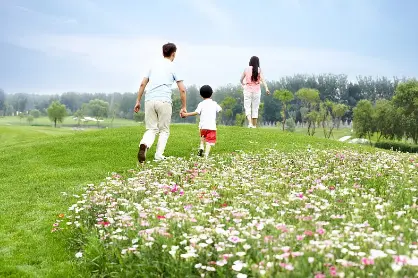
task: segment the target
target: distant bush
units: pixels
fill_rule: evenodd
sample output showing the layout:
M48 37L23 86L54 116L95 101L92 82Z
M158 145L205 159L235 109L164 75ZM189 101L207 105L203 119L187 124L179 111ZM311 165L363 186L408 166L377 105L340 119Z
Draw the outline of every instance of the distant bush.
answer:
M139 122L143 122L145 118L145 113L142 111L137 112L139 113L133 113L133 117L134 121Z
M290 132L294 132L296 127L296 126L295 122L293 118L291 118L287 120L285 126L286 124L286 130Z
M243 126L245 122L246 118L246 117L244 113L238 113L237 115L236 113L235 124L237 126Z
M379 142L376 142L374 146L378 148L391 150L396 151L412 153L418 153L418 145L411 144L407 143L391 141L383 141Z

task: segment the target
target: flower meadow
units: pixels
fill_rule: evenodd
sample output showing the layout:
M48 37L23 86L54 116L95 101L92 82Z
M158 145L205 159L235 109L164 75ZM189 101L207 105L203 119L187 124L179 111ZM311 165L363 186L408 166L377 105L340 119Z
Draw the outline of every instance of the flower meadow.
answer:
M202 160L195 158L173 158L155 165L147 164L139 170L131 170L123 176L115 173L97 185L90 184L78 195L73 195L74 203L67 212L60 214L52 228L52 232L65 234L70 240L75 260L93 276L102 277L367 277L418 277L418 156L389 152L367 152L363 150L324 150L310 149L287 153L267 149L257 154L238 152Z

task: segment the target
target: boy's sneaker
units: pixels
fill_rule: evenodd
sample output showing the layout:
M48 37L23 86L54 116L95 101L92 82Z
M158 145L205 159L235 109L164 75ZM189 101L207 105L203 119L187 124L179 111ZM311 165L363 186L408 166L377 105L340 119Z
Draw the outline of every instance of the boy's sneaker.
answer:
M251 124L250 125L249 123L248 128L256 128Z
M198 156L203 157L203 154L204 150L203 149L199 149L198 154Z
M144 163L146 159L146 155L147 147L145 144L141 144L139 148L138 155L138 162L140 163Z

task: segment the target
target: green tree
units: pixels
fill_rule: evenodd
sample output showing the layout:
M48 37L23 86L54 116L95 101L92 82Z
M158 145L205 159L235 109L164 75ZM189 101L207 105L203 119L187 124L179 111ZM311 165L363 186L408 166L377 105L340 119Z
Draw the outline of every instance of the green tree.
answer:
M282 124L282 128L283 132L285 130L286 118L287 111L288 107L288 103L290 103L294 98L294 96L292 92L288 90L275 90L273 96L276 100L277 99L282 102L283 106L282 107L282 119L283 117Z
M22 120L25 116L26 115L22 112L18 112L18 116L20 120L20 124L22 124Z
M336 104L328 100L324 102L320 103L319 116L319 120L322 125L323 130L325 139L326 138L330 138L331 135L334 127L333 120L332 112L333 108Z
M62 123L66 114L66 107L58 101L53 101L47 110L48 116L51 121L54 122L54 126L57 127L57 122L58 122Z
M86 110L82 108L80 109L79 109L72 115L77 118L77 125L80 126L82 121L84 117L85 111L83 110Z
M99 126L100 120L108 116L109 103L100 99L95 99L93 100L92 100L88 103L87 108L89 115L95 118L96 118L98 126Z
M319 102L320 104L320 100L319 91L316 89L306 88L302 88L297 91L296 96L301 102L303 107L307 108L307 112L305 117L305 121L306 119L308 125L308 129L307 134L311 136L315 134L316 123L317 123L319 118L318 107Z
M27 117L27 121L30 126L33 122L34 120L34 117L31 115L28 115Z
M237 102L236 99L228 96L229 97L225 97L225 98L220 105L222 108L222 112L220 113L222 118L222 122L225 124L230 124L233 122L234 112L234 108Z
M397 86L393 100L394 105L397 110L401 113L404 120L404 126L405 134L407 138L411 138L415 144L418 144L418 82L415 78L406 82L401 83Z
M246 118L244 113L238 113L237 115L236 113L235 120L235 125L238 126L243 126L245 122Z
M375 119L373 106L369 100L360 100L357 104L353 111L353 125L356 135L362 138L366 136L371 143L371 136L375 133L376 129L374 119Z
M334 104L332 107L332 112L334 127L336 127L338 129L340 127L340 123L344 115L349 111L349 107L347 105L340 103L338 104Z
M389 100L381 99L376 101L375 108L374 118L374 122L377 134L377 141L380 141L381 137L388 139L393 138L393 134L394 114L395 110L392 103ZM397 123L400 124L402 123Z
M296 128L296 125L294 120L293 117L290 117L286 122L286 130L290 132L294 132Z
M36 119L40 117L41 113L39 110L35 109L30 111L30 115L33 116L34 119Z
M1 88L0 90L0 116L3 116L5 113L6 108L5 97L5 93Z

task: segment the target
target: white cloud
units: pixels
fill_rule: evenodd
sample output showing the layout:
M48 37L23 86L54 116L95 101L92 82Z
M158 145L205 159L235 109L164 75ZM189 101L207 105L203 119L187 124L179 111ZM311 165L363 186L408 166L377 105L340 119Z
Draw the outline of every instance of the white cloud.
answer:
M388 62L375 58L331 50L320 50L301 48L264 47L260 48L244 47L233 47L225 45L201 45L189 42L173 41L178 47L176 63L180 72L185 78L185 84L209 84L215 87L221 85L229 83L238 83L241 73L252 55L259 56L264 71L267 79L276 80L283 76L299 73L344 73L353 78L357 75L385 75L390 76L398 74ZM25 37L13 42L23 47L35 49L52 55L56 55L76 60L82 60L85 64L96 68L97 72L90 72L89 84L75 84L76 88L72 89L112 92L117 91L135 91L140 82L142 73L146 71L153 60L161 57L161 47L168 39L107 36L78 36L38 35L30 37ZM45 90L49 85L45 84Z

